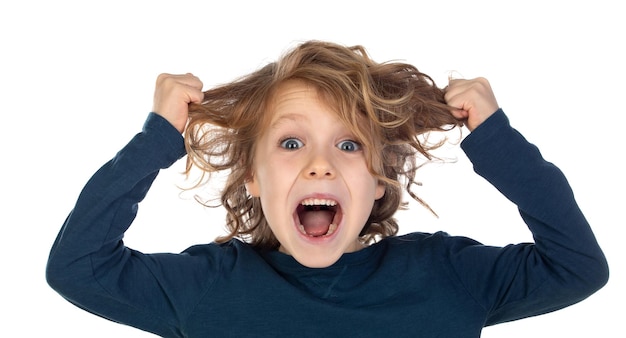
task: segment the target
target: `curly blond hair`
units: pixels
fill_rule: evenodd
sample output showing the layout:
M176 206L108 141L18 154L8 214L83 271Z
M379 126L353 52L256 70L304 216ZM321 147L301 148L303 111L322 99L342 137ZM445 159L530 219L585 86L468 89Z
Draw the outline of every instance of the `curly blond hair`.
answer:
M444 91L436 86L432 79L409 64L397 62L378 63L373 61L362 46L347 47L327 42L309 41L298 45L283 55L279 60L235 81L205 91L203 104L190 104L189 123L184 135L187 152L187 174L195 165L205 174L227 170L228 176L221 194L221 204L226 208L228 235L217 238L218 243L238 237L261 249L277 249L280 245L267 223L258 197L251 197L246 193L245 183L251 176L256 141L266 126L266 111L273 94L282 83L291 80L303 81L317 89L319 95L338 115L364 147L369 171L385 186L385 195L375 202L368 221L360 234L362 242L367 243L398 233L398 224L392 215L403 207L402 190L406 190L414 199L428 207L411 189L418 167L416 159L420 154L427 159L432 159L431 151L440 146L441 142L429 144L420 136L432 131L447 131L458 125L444 99Z

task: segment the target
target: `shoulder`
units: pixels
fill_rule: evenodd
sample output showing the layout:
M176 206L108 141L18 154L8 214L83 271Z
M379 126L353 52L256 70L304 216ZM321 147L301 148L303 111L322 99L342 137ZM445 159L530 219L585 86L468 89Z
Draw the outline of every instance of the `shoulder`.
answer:
M248 244L236 239L232 239L223 243L210 242L212 243L200 244L194 245L184 250L181 254L190 257L207 257L224 258L230 256L235 256L250 252L255 252L255 250Z
M417 257L432 256L444 257L448 257L452 254L460 251L468 247L477 247L484 246L479 242L471 238L460 236L453 236L443 231L433 233L415 232L399 236L387 237L379 243L385 246L389 254L415 255Z
M448 245L456 243L481 244L477 241L468 237L458 236L453 236L444 231L439 231L434 233L414 232L403 235L385 238L382 242L387 242L393 246L399 246L416 244L431 245Z
M251 268L260 264L264 264L263 259L257 250L249 244L237 239L232 239L224 243L217 243L213 242L205 244L200 244L192 246L183 251L181 254L192 259L197 258L218 267L221 272L231 271L241 267L246 268Z

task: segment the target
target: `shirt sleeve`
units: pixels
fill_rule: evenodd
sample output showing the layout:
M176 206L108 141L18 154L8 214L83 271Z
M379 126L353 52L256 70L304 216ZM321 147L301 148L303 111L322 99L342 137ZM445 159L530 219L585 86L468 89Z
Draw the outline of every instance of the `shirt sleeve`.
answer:
M141 132L134 137L128 144L94 174L83 189L73 209L65 221L51 249L46 272L48 283L67 300L84 309L100 316L164 336L180 336L177 327L198 300L198 296L212 281L206 277L217 269L217 254L213 257L195 257L191 253L147 255L124 246L123 235L135 218L139 202L144 198L160 169L166 168L185 155L183 138L169 122L155 113L150 113ZM185 275L185 279L175 277Z
M501 109L495 114L473 131L461 144L476 172L492 184L507 198L517 205L522 218L533 234L534 242L506 246L502 248L485 246L470 240L462 241L453 241L448 253L454 272L475 299L484 306L487 313L486 326L553 311L580 301L602 287L608 280L608 268L606 260L586 219L576 203L573 192L565 177L557 167L543 159L538 149L510 126L509 121Z

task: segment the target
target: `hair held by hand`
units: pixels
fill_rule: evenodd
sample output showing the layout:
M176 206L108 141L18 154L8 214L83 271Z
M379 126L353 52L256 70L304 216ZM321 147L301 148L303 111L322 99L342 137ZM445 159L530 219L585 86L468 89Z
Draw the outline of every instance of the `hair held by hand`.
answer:
M459 125L444 100L444 91L436 86L433 79L408 63L394 62L377 63L373 61L362 46L347 47L327 42L309 41L300 44L283 54L278 60L232 82L212 88L204 92L204 101L200 104L190 104L189 121L184 137L187 154L187 174L195 165L205 174L227 170L228 176L220 196L221 204L227 209L227 227L229 234L216 240L222 243L236 236L261 249L273 249L279 246L266 221L258 198L249 196L245 188L246 181L250 176L254 161L255 142L268 125L271 100L278 87L288 81L302 81L316 89L318 94L348 127L363 147L370 172L385 186L385 195L376 201L367 224L361 233L361 239L365 243L398 233L398 225L392 215L403 206L402 195L404 189L416 200L428 207L411 189L418 168L417 157L432 159L431 151L443 144L426 142L424 136L433 131L447 131ZM198 185L206 181L203 176Z

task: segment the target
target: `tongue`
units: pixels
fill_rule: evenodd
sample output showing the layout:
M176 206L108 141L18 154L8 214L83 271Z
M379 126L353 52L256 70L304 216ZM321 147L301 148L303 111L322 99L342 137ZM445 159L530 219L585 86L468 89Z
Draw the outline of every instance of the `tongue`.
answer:
M334 216L334 212L327 210L317 210L315 211L305 211L300 214L300 222L304 227L305 231L308 235L315 236L320 236L324 235L328 232L330 224Z

